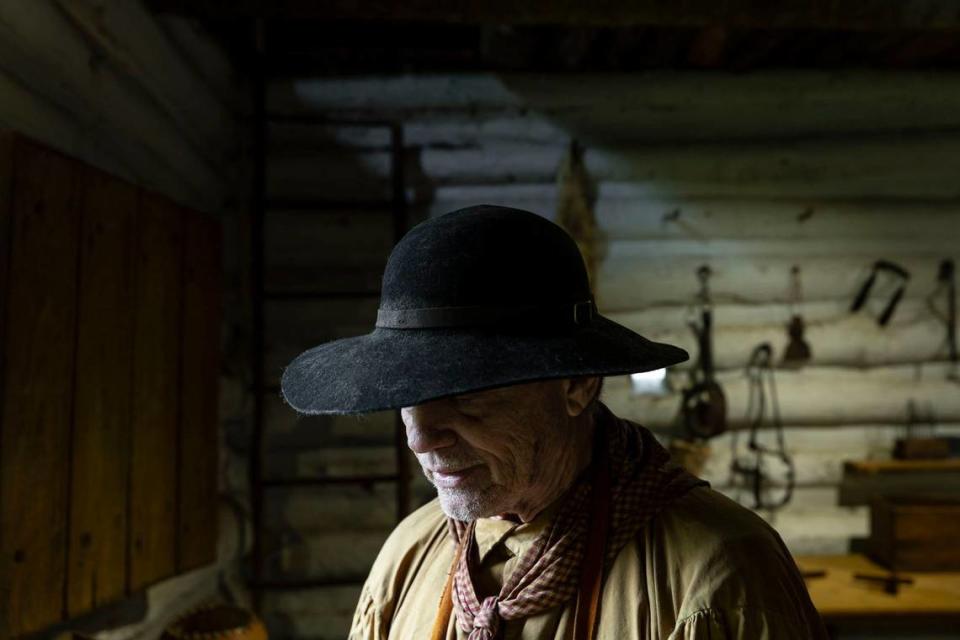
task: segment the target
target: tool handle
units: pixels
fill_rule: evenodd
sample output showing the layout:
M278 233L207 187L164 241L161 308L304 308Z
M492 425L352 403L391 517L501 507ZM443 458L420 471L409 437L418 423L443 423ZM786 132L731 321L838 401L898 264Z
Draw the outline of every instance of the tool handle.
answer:
M881 326L886 326L893 314L899 302L903 296L905 291L905 286L901 285L896 291L881 315L878 319L878 324Z
M862 308L873 285L876 279L876 270L874 270L866 281L865 281L857 295L850 309L850 312L855 312Z

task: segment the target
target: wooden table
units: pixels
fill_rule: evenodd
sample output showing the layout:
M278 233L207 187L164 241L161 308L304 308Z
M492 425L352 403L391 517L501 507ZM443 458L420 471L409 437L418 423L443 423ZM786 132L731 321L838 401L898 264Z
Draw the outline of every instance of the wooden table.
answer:
M803 572L826 571L826 576L807 579L807 586L812 599L828 627L834 630L841 628L869 628L884 631L913 631L954 630L960 629L960 572L926 573L902 572L897 576L913 578L914 584L901 585L896 595L887 594L881 584L854 579L853 574L889 575L889 571L860 554L827 556L797 556L796 561Z

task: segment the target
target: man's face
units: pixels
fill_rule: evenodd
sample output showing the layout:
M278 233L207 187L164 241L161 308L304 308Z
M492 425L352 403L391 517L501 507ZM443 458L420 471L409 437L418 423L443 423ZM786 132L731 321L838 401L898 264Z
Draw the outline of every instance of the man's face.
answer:
M547 505L538 503L550 498L557 488L554 484L571 456L570 449L575 445L565 401L565 388L562 381L553 380L516 385L437 400L401 410L409 446L415 453L427 478L437 488L442 508L448 516L464 521L501 514L534 514Z

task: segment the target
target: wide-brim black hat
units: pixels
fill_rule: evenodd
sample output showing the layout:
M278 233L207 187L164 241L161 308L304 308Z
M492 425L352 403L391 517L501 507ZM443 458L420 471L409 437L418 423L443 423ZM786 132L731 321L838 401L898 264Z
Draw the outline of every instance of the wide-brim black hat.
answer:
M596 313L583 260L574 240L559 226L534 213L505 207L483 205L455 211L423 222L408 232L392 251L384 273L377 322L372 333L321 344L299 355L284 371L281 387L284 398L297 411L309 414L355 414L417 405L434 399L518 383L557 378L616 375L655 370L688 360L688 352L676 346L652 341Z

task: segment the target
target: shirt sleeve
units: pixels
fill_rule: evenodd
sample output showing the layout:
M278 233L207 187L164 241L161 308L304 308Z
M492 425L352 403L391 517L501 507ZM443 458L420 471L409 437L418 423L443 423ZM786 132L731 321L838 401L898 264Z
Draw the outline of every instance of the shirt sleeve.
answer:
M747 608L728 609L705 609L688 616L679 622L667 640L809 640L812 636L812 630L799 628L790 618L775 611Z
M387 636L384 632L380 612L373 595L365 584L353 616L350 633L347 639L352 640L385 640Z

